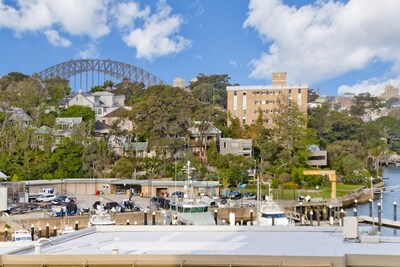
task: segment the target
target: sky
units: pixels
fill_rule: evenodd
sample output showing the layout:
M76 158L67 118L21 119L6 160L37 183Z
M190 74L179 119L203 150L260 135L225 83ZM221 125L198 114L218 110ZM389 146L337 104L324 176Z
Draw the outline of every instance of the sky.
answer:
M309 84L314 91L319 88L321 95L337 95L345 93L362 93L369 92L374 95L381 94L388 83L400 89L400 20L398 14L400 7L400 0L228 0L128 0L122 1L102 0L0 0L0 76L16 71L31 75L54 65L73 59L91 58L110 59L130 64L146 70L170 85L176 77L183 77L188 81L199 74L229 74L231 84L250 85L262 85L271 84L271 72L287 71L287 83L292 84Z

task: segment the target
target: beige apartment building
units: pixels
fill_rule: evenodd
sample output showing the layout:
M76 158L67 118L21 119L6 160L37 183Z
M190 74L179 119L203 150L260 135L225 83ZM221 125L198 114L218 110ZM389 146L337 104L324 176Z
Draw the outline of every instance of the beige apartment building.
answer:
M390 99L391 98L398 97L400 96L399 91L400 93L400 89L395 87L392 85L387 85L384 90L384 92L379 96L382 98L386 100Z
M239 118L241 125L250 125L255 123L258 117L258 112L260 108L263 114L263 123L265 127L273 127L274 123L272 117L274 110L278 108L278 101L282 96L287 97L289 101L297 103L297 104L304 114L307 114L307 102L309 86L308 84L302 85L286 85L286 72L277 72L272 74L272 85L246 86L230 86L226 87L227 93L228 110L233 117Z

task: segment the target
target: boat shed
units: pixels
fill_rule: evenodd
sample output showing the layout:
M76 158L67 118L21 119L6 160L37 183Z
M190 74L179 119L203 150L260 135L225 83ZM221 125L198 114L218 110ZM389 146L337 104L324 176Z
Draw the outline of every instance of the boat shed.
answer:
M130 179L108 178L97 179L95 178L67 178L65 179L43 180L25 181L25 185L28 191L32 193L39 192L40 189L45 188L54 188L59 194L64 195L95 194L130 194L133 188L136 194L141 194L145 197L154 196L161 196L170 195L174 192L179 191L184 191L187 181L156 180L136 180ZM192 181L193 194L198 194L203 193L211 196L219 196L219 181Z

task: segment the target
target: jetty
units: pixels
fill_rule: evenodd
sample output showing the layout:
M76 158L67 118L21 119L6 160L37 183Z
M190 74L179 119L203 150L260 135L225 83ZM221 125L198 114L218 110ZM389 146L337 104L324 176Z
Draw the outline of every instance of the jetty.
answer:
M363 216L359 216L358 218L358 222L363 223L374 224L378 226L379 226L379 218L375 217ZM400 222L398 221L391 220L387 219L381 219L381 226L398 229L400 229Z

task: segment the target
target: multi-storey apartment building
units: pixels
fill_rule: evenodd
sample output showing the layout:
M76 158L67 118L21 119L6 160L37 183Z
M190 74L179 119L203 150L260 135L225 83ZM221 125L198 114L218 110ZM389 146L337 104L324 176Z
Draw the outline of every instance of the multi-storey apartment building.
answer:
M295 102L303 113L307 115L307 101L309 86L307 85L286 85L286 72L279 72L275 73L272 73L272 85L248 86L229 86L226 88L227 92L228 110L233 117L239 118L241 125L250 125L256 122L260 108L263 115L263 122L265 127L273 127L274 123L272 117L274 110L278 108L278 104L281 97L287 97L290 102Z

